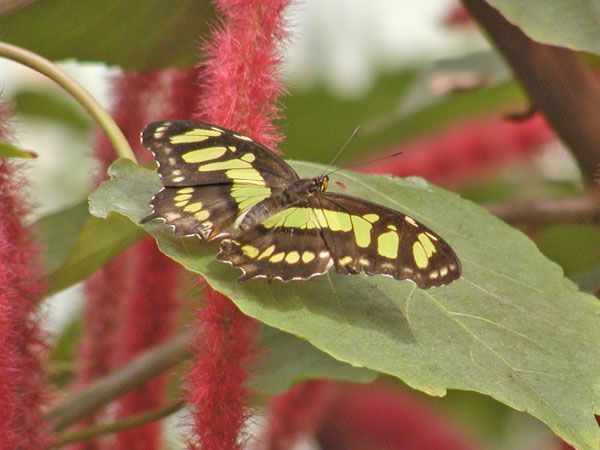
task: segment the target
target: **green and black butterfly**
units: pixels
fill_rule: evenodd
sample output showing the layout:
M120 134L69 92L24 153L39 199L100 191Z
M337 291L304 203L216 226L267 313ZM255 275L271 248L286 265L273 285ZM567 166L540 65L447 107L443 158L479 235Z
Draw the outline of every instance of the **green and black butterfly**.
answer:
M243 270L242 280L258 277L283 280L300 280L323 274L333 265L340 274L380 274L414 281L421 289L447 284L460 277L461 265L454 251L442 238L412 218L388 208L351 196L326 191L329 179L327 175L304 180L282 159L252 139L221 127L190 121L159 121L147 125L142 133L142 144L154 153L163 187L151 200L152 213L142 220L143 223L159 217L172 227L176 236L198 235L207 241L222 239L219 259Z

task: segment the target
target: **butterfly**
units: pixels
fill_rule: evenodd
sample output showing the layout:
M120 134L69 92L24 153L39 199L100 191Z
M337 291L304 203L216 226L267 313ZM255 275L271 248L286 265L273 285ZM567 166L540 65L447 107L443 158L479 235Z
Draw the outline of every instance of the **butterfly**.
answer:
M303 179L280 157L249 137L218 126L192 121L155 121L145 127L141 135L142 144L154 154L163 188L150 200L152 211L141 223L160 218L173 229L175 236L198 236L207 241L222 240L218 259L242 270L241 280L263 277L285 281L306 279L325 273L333 266L338 273L347 274L387 275L400 280L412 280L419 288L430 288L450 283L461 276L461 264L453 249L437 234L413 218L389 208L355 197L327 191L330 176L326 175Z

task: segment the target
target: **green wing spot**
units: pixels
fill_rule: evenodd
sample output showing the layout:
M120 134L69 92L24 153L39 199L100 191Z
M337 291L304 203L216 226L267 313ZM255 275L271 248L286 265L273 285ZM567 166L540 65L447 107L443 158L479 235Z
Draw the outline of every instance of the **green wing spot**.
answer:
M184 207L183 210L184 212L188 212L193 213L200 211L203 207L203 203L201 202L195 202Z
M418 268L423 269L428 266L428 257L426 251L421 242L417 241L418 242L414 242L412 249L415 262Z
M310 251L304 251L302 255L302 260L304 263L308 263L314 259L315 259L316 256L315 253L314 253Z
M348 231L352 230L352 225L350 215L347 213L335 211L327 210L323 210L327 224L332 231Z
M199 163L212 160L217 159L224 155L227 151L227 148L222 146L214 146L190 151L182 155L183 160L188 163Z
M173 144L178 144L195 143L199 143L209 139L209 137L207 136L198 136L190 135L187 133L182 135L172 136L169 141Z
M419 233L418 238L423 247L428 258L436 252L436 249L431 240L425 233Z
M253 246L249 245L245 245L241 247L241 249L244 254L250 258L256 258L260 252L259 249Z
M264 227L269 229L277 227L296 228L306 229L315 228L316 226L313 219L313 212L311 208L293 207L279 211L261 223Z
M245 161L238 159L232 159L232 160L210 163L199 167L197 171L204 172L223 171L231 169L251 169L258 173L253 169L251 164Z
M290 251L285 257L285 262L289 264L293 264L297 263L300 259L300 254L296 251Z
M259 185L265 185L264 179L258 171L250 167L251 168L240 168L228 170L224 173L228 178L235 181L241 181L245 183Z
M242 211L251 206L267 198L271 195L271 189L265 186L261 186L233 183L231 190L231 195L237 204L238 210Z
M371 233L372 225L366 220L359 216L353 215L351 217L355 240L357 246L362 248L366 248L370 245L371 239Z
M377 251L381 256L392 259L396 259L398 255L399 236L398 236L397 232L393 230L379 235L377 243Z

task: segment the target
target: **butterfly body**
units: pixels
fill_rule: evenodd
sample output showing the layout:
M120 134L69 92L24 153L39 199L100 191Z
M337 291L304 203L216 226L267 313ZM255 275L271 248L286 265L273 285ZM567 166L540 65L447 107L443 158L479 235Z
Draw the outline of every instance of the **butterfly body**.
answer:
M327 176L323 176L307 179L300 179L296 181L288 187L257 203L239 216L234 224L237 231L245 232L258 225L276 213L285 208L296 205L300 203L305 203L310 196L317 192L325 191L329 180Z
M283 160L250 138L216 126L189 121L165 121L150 123L142 133L142 143L152 151L157 161L163 189L154 196L151 202L153 211L142 223L159 217L172 227L176 236L197 235L208 241L221 239L221 248L218 259L243 270L242 280L257 278L278 279L283 281L307 279L325 273L333 266L338 273L347 274L387 275L400 280L410 279L423 289L449 283L460 276L461 266L456 254L442 238L413 218L383 206L350 196L327 191L329 179L327 175L303 179Z

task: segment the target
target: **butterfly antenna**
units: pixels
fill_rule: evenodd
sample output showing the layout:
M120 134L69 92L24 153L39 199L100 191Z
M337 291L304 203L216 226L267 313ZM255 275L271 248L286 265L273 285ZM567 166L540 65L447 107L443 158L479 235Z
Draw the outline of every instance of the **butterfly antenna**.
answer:
M400 151L380 157L369 160L354 164L350 166L346 167L343 168L345 169L350 169L361 166L370 164L379 161L387 159L393 158L402 154L404 152Z
M399 151L394 153L380 157L376 158L370 160L357 163L350 166L345 167L342 169L350 169L365 165L371 164L371 163L387 159L393 158L402 154L404 152L400 151ZM332 171L327 173L327 175L330 175L343 168L337 168Z
M351 134L341 148L340 148L331 161L329 165L332 166L355 136L359 130L360 129L360 125L358 125Z

